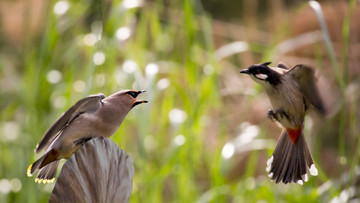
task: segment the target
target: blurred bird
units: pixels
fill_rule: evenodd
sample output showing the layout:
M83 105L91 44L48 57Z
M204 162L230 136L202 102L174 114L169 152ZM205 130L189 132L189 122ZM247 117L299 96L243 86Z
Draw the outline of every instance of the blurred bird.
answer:
M95 137L109 137L114 134L121 124L128 112L134 107L142 103L148 103L144 100L136 100L137 96L145 91L124 90L115 93L105 98L105 95L101 93L95 95L91 95L80 100L63 114L60 118L58 118L52 126L48 129L43 138L37 146L35 152L37 153L46 148L46 151L44 155L28 167L27 174L28 176L32 176L36 171L40 170L36 177L35 182L49 183L54 181L55 179L57 169L60 159L64 158L67 159L81 147L85 143Z
M289 70L287 66L279 63L278 67L269 67L271 62L264 63L253 65L248 68L241 71L240 73L248 74L253 80L263 86L268 96L274 110L269 110L268 116L271 120L279 122L284 129L271 157L267 162L267 166L266 171L269 172L269 177L277 183L281 181L286 184L293 182L301 184L308 181L308 172L315 177L318 173L304 137L304 116L311 105L316 108L320 114L325 114L325 110L317 89L315 83L314 71L309 67L302 65L297 65Z

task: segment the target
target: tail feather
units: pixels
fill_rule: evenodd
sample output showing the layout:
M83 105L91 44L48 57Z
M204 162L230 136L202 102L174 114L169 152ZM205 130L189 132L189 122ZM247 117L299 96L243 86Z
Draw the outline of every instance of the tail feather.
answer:
M57 170L60 160L58 160L53 162L52 162L48 164L42 168L41 168L36 177L35 182L41 183L42 182L45 184L54 182Z
M283 168L282 171L283 176L278 177L277 182L276 180L277 184L282 178L284 181L284 183L288 183L287 181L291 180L296 176L298 175L298 171L295 170L299 167L299 162L294 162L294 164L289 164L292 160L291 161L292 157L296 157L297 156L290 153L289 153L287 157L287 159L286 164L283 165L288 165L288 168Z
M41 157L36 161L28 167L27 171L27 175L30 176L31 176L37 171L41 169L45 166L54 161L58 160L58 152L53 149L51 149L51 150L47 152Z
M40 166L44 160L46 155L47 154L45 154L28 167L27 171L27 175L29 176L33 176L35 172L39 170Z
M282 133L277 145L274 151L272 156L267 163L267 170L271 179L277 183L281 182L286 183L284 184L293 182L301 184L308 181L308 173L310 172L311 175L316 176L317 174L317 170L315 166L304 136L303 130L301 130L301 133L296 143L294 145L291 141L286 130L285 129Z
M276 147L274 151L271 159L274 160L270 163L268 163L268 172L270 172L273 181L274 180L276 179L277 184L280 180L279 176L280 177L283 170L283 167L281 166L285 165L288 160L289 153L286 152L289 151L289 147L291 147L285 142L288 140L284 139L280 139L284 136L283 135L282 133L281 137L278 142L277 146L284 146L282 147ZM283 158L279 159L277 155L275 159L274 156L278 154L279 154L283 155L281 157Z
M284 184L286 179L284 178L286 174L289 170L290 173L290 168L288 168L290 162L293 156L293 152L290 147L289 145L286 145L284 156L281 160L279 166L279 170L280 172L277 178L276 179L276 183L279 183L283 178ZM280 166L287 166L286 168ZM274 175L276 176L277 174L275 173ZM274 158L276 157L275 155Z

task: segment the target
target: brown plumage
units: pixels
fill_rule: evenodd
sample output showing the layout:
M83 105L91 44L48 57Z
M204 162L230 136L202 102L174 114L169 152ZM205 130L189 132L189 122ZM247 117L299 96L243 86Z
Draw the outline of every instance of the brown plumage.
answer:
M270 61L262 64L258 64L251 66L247 69L242 70L241 73L247 74L256 82L263 86L268 96L273 109L268 112L269 119L279 122L284 129L277 144L272 156L267 162L267 172L269 172L269 177L277 183L281 181L286 184L292 182L301 184L308 181L308 174L316 176L318 173L305 140L303 128L305 115L311 105L321 114L325 114L325 110L316 87L315 82L314 71L309 67L302 65L297 65L290 70L283 64L279 64L278 67L269 67Z
M115 93L105 98L104 94L98 94L89 96L80 100L63 114L60 118L58 118L45 134L43 138L37 146L35 152L37 153L46 148L45 154L28 167L27 174L28 176L32 176L36 171L40 170L35 181L41 183L53 182L56 174L57 169L60 159L64 158L67 159L81 147L85 143L95 137L109 137L114 134L121 124L128 112L135 106L142 103L147 103L147 101L135 99L137 96L144 91L124 90Z
M132 159L111 140L111 139L101 137L90 140L86 143L65 162L54 186L53 191L48 202L118 202L123 203L128 202L131 195L133 183L134 169Z

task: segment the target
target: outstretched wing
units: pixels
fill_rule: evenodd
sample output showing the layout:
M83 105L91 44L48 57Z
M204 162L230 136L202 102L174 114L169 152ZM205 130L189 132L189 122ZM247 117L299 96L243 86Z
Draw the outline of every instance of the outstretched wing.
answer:
M47 148L57 136L61 133L63 129L67 126L78 116L82 113L92 111L94 111L102 106L102 104L101 100L105 98L105 94L100 93L99 94L91 95L80 100L66 111L62 116L58 118L52 126L48 129L43 138L37 146L35 150L36 153L40 152L43 149Z
M277 66L279 68L286 69L284 70L289 70L289 69L288 65L282 62L279 62Z
M314 70L311 68L307 66L300 64L289 70L287 74L290 74L293 78L298 83L300 88L304 95L305 100L307 104L311 104L323 115L325 115L326 111L325 107L322 101L315 82Z

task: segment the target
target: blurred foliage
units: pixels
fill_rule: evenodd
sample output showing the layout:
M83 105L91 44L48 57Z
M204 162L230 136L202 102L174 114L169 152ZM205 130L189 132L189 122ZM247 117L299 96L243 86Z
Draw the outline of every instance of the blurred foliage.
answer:
M254 16L240 16L239 27L214 20L204 8L211 10L222 1L210 3L189 0L179 1L96 0L70 1L49 1L33 0L23 3L23 20L20 24L21 37L6 32L5 16L2 20L4 28L0 36L0 76L1 80L0 105L1 116L0 127L0 202L47 202L54 184L40 185L34 183L34 178L26 177L26 167L40 155L34 155L33 150L48 127L69 107L84 96L100 92L109 95L121 89L146 89L147 93L141 96L149 100L148 104L140 105L132 110L120 128L111 138L131 156L135 167L134 186L130 202L309 202L340 200L347 188L356 188L358 172L360 143L358 126L359 88L358 78L351 78L347 73L335 76L345 85L341 89L338 111L315 132L329 133L329 141L322 141L326 136L307 137L319 170L319 177L310 177L309 182L303 185L285 185L272 183L265 175L265 160L272 152L279 129L265 118L267 106L260 102L264 96L260 89L237 75L241 67L278 57L276 50L291 27L274 19L270 24L278 23L274 30L267 29L264 15L277 17L269 5L259 3L248 5L242 0L241 10ZM356 6L356 0L351 0L349 13L343 22L342 35L344 49L350 50L351 16ZM230 57L219 58L219 47L237 40L243 40L244 50ZM327 51L322 45L315 43L314 61L323 70ZM321 162L323 153L334 155L333 159L340 169L330 176L326 175L327 169L335 166ZM350 54L347 50L338 60L331 59L333 67L347 70ZM229 158L224 158L225 143L233 143L235 154ZM258 138L235 143L237 138L246 139L248 131ZM276 5L281 5L284 12L290 1L274 1ZM293 3L291 7L305 8L308 3ZM326 142L338 143L324 152ZM33 9L32 2L43 7L39 10ZM232 18L224 11L221 18ZM241 33L248 33L247 38L243 38ZM241 31L239 35L233 34L237 29ZM41 18L33 17L40 12ZM30 23L36 18L38 23ZM313 131L308 127L307 134Z

